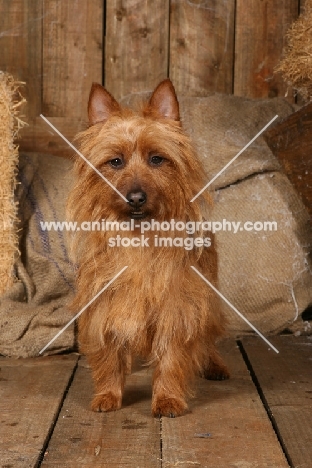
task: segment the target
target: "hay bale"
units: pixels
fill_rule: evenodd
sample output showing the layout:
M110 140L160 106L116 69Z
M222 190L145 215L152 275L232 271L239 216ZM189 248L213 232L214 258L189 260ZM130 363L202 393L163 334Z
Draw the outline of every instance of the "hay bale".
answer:
M21 83L15 81L12 76L4 72L0 72L0 165L1 169L0 174L0 294L3 294L14 283L14 263L18 250L18 239L16 230L17 212L17 206L14 200L14 192L16 184L16 178L18 159L18 147L14 142L19 130L24 124L17 116L19 107L24 101L18 90Z
M284 57L274 71L281 73L285 81L297 91L306 99L311 100L312 98L312 0L306 0L304 13L292 24L286 35L287 41L287 46Z

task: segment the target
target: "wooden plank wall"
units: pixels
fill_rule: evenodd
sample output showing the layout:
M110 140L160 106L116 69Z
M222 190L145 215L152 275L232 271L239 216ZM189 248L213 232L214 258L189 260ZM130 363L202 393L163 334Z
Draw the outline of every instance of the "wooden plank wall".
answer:
M235 45L235 62L234 85L234 94L242 96L246 95L249 97L273 97L286 94L287 88L279 76L274 75L273 71L283 52L284 40L285 35L289 26L298 15L298 2L291 0L272 0L268 1L250 0L247 8L245 0L237 0L237 7Z
M87 97L92 81L103 83L117 98L125 95L152 89L160 80L170 76L179 94L198 95L202 96L216 92L239 95L255 98L282 96L288 91L281 79L272 73L281 56L285 42L285 33L292 21L296 19L305 0L250 0L247 6L244 0L64 0L0 0L0 70L10 72L18 79L26 82L24 93L28 101L24 116L30 125L23 131L20 143L21 149L32 151L36 150L62 155L68 152L67 146L39 117L42 112L70 140L85 125Z

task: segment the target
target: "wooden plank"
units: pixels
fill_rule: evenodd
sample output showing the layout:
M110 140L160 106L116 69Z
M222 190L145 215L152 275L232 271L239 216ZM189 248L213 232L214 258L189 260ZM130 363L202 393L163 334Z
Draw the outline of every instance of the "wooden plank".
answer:
M203 96L216 92L221 92L231 94L233 89L234 32L235 0L225 0L221 2L216 0L211 1L197 0L172 0L171 5L170 28L170 78L172 79L178 93L196 96Z
M312 370L311 366L312 356L312 341L311 337L282 336L270 338L279 351L278 355L270 350L268 359L268 350L258 338L243 338L243 345L253 370L255 374L270 410L276 423L281 437L284 443L293 467L311 468L312 452L311 440L312 436Z
M27 106L23 106L23 113L26 114L26 119L29 123L32 118L40 113L41 106L42 61L41 52L42 24L43 18L42 5L42 1L22 0L9 1L5 0L0 0L0 70L5 71L13 75L16 80L26 82L26 86L22 90L23 95L25 96L28 102Z
M312 103L310 103L288 117L278 124L269 129L264 133L264 137L273 153L277 157L289 179L297 191L312 217Z
M20 133L20 137L18 140L20 151L31 151L47 153L68 158L72 158L75 153L69 146L41 117L38 117L33 119L33 123L31 126L23 128ZM75 145L74 138L77 132L86 128L86 122L73 119L65 119L61 117L48 117L48 120L71 142Z
M29 468L37 466L38 459L49 432L52 427L78 358L75 354L70 356L57 356L29 359L16 359L0 358L0 364L1 368L0 377L1 384L0 389L0 412L1 416L0 435L0 458L2 467Z
M43 114L48 117L65 117L68 121L70 118L87 120L87 104L89 92L93 81L102 82L103 27L103 0L85 0L65 0L61 1L53 0L44 0L43 45Z
M106 413L95 413L90 410L90 404L92 396L92 385L90 373L85 360L81 360L75 377L63 406L58 423L53 433L42 467L46 468L63 466L67 468L86 467L110 467L131 468L144 467L149 468L160 467L160 421L151 417L151 379L146 370L137 371L128 377L126 391L121 411Z
M287 90L287 86L279 75L274 75L274 69L281 57L285 43L285 34L291 23L298 17L298 0L272 0L268 1L250 0L247 9L245 0L237 0L236 15L235 52L234 94L254 98L284 96ZM288 98L292 99L291 91Z
M106 21L105 81L105 86L117 99L130 93L140 92L153 89L158 83L168 75L168 49L169 27L169 0L156 0L152 1L140 0L111 0L107 2Z
M229 467L286 468L288 465L278 441L240 353L234 342L224 343L222 354L230 369L231 375L230 380L221 382L198 380L197 396L191 407L192 412L184 417L174 420L162 418L162 428L163 466L178 466L182 468L187 468L191 466L214 467ZM261 363L265 367L265 360Z

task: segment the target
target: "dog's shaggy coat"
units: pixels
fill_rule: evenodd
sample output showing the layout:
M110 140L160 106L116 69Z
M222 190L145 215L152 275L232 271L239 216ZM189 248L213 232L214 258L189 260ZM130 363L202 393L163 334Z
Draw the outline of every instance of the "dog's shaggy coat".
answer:
M183 246L159 247L154 245L154 236L185 239L190 236L184 231L148 232L149 246L130 247L109 247L109 239L118 234L129 237L140 237L139 227L132 231L77 231L73 245L74 259L78 266L75 298L70 308L76 313L101 290L123 267L128 267L110 286L79 318L79 342L81 351L85 353L92 370L96 392L92 404L92 410L106 411L120 409L129 355L139 355L154 367L152 409L153 415L176 416L183 414L187 408L186 397L191 394L189 385L194 375L199 374L207 378L223 379L228 377L228 372L215 347L216 339L224 333L224 321L213 292L191 268L192 264L215 285L217 280L217 259L213 241L209 249L203 245L203 233L200 229L190 237L201 239L193 249L187 250ZM68 205L69 217L79 223L87 220L126 221L133 219L138 227L142 220L171 221L203 221L202 207L209 208L212 200L206 191L193 202L189 202L207 182L202 168L189 139L183 131L179 119L179 107L173 86L168 79L158 85L148 102L137 113L121 107L102 86L94 84L91 90L88 108L90 127L78 136L80 152L126 197L127 202L99 177L97 173L80 158L75 163L76 183L71 193Z

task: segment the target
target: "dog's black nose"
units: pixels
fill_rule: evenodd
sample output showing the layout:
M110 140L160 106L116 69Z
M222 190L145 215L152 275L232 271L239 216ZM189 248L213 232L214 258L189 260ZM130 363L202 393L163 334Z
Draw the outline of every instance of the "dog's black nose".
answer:
M145 204L147 199L146 193L142 191L130 191L126 196L127 199L131 207L138 208Z

